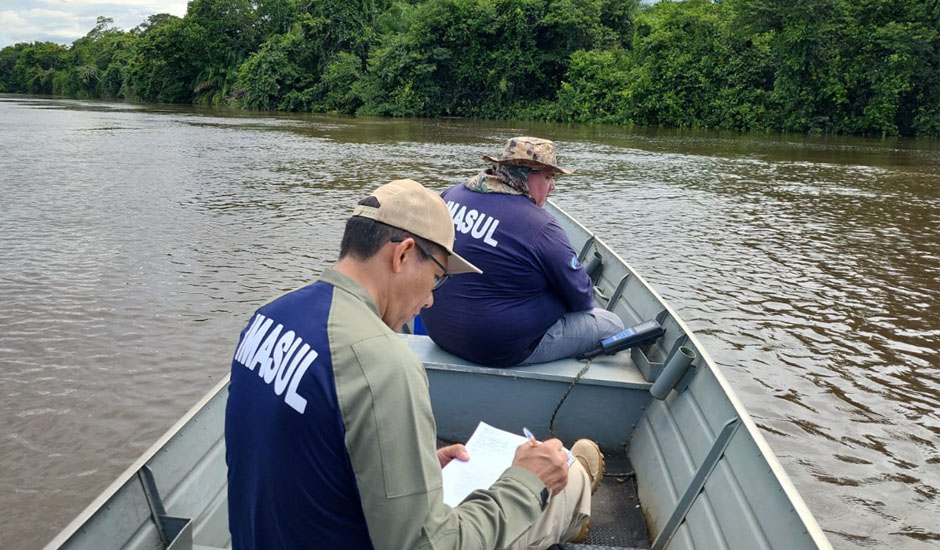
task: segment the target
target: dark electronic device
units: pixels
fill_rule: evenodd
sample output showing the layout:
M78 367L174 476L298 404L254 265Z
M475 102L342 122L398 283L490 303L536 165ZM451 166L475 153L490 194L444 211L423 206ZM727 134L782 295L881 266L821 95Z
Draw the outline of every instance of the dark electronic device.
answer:
M603 354L612 355L625 349L631 348L644 343L658 338L663 335L665 331L659 323L655 320L649 320L626 329L612 336L600 341L597 348L577 357L579 359L588 359Z

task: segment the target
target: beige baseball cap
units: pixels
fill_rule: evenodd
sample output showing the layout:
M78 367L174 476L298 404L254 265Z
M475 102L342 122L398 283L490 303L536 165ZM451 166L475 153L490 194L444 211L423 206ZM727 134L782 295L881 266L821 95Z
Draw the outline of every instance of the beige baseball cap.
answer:
M378 188L370 195L377 199L381 206L375 207L356 205L352 215L365 217L408 232L433 242L445 248L449 256L446 272L450 274L473 273L481 274L481 270L452 251L455 238L455 227L448 208L440 196L414 180L403 179L393 181Z

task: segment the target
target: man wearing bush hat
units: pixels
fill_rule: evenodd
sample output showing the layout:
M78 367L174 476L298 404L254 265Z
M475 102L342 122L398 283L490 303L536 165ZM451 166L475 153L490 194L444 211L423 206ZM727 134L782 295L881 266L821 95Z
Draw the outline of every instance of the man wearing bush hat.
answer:
M456 235L454 250L483 270L482 276L463 278L437 293L435 306L422 312L422 320L429 335L443 349L474 362L498 367L545 362L579 355L596 347L601 339L614 335L623 329L622 321L613 313L594 306L593 285L564 231L552 215L542 208L554 188L556 174L571 175L573 171L558 166L554 142L534 137L518 137L507 140L500 158L483 156L491 165L465 182L442 193L454 220Z

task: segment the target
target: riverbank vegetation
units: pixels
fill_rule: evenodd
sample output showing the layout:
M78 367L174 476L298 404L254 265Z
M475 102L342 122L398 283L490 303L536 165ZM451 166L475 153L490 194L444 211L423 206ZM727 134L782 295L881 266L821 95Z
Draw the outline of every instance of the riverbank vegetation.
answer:
M85 36L66 46L43 42L17 44L0 50L0 91L151 102L194 103L256 109L399 116L503 118L727 129L887 135L940 136L940 3L935 0L694 0L647 3L629 0L191 0L184 18L159 13L128 32L116 28L105 17Z

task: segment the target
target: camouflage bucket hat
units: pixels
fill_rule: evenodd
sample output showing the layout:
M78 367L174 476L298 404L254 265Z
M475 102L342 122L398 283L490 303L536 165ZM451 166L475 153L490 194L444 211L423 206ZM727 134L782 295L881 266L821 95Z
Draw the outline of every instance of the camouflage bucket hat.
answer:
M550 168L556 172L568 175L572 174L575 170L567 170L556 165L555 144L551 141L533 137L516 137L508 139L499 159L486 155L482 158L489 162L529 167L538 170Z

